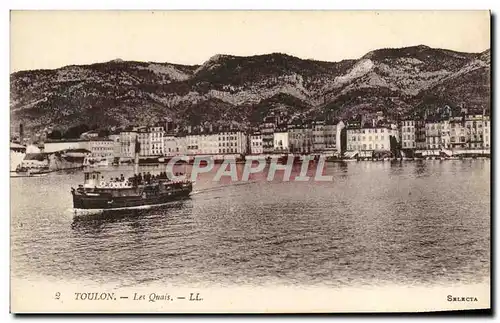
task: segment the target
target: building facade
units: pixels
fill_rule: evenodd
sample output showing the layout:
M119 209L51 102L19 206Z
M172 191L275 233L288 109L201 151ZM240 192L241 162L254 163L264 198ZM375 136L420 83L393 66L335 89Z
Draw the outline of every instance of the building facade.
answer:
M139 147L139 156L143 157L150 156L151 146L151 134L148 128L149 127L140 127L136 129L137 133L137 140L140 146Z
M336 153L340 154L342 151L342 136L345 125L343 121L335 122L315 121L313 124L313 134L312 132L313 140L313 151L319 153Z
M222 132L218 134L217 133L218 139L219 154L247 154L247 138L245 133L241 131L232 131L230 132Z
M149 128L150 135L149 154L151 156L160 156L164 155L164 150L163 152L164 147L165 129L163 126L154 126Z
M400 130L401 138L401 148L404 149L415 149L417 148L416 141L417 143L417 138L416 129L417 129L415 120L403 120L401 124L401 132Z
M254 155L257 154L261 154L263 153L263 149L262 134L259 132L254 132L250 137L250 153Z
M430 150L443 148L441 146L441 122L436 120L428 120L426 123L425 127L426 131L426 149Z
M95 138L88 141L88 148L87 148L90 152L90 157L99 158L110 158L114 157L115 149L113 140L109 139L100 138Z
M112 134L108 136L108 139L112 141L113 143L113 157L115 158L119 158L121 153L120 139L120 135L119 133L117 134Z
M325 137L326 129L326 125L325 121L315 121L312 126L313 146L313 150L316 152L322 152L326 147Z
M170 135L165 133L165 135L163 139L163 147L162 152L163 150L163 156L171 157L177 155L178 155L177 144L176 138L174 135Z
M393 127L381 126L376 126L378 127L348 128L346 133L347 139L347 151L391 151L391 137L395 140L399 140L399 135L398 130Z
M263 153L272 153L274 149L274 133L276 126L276 121L275 117L266 117L263 122L260 126L260 132L262 136L262 141Z
M181 156L187 155L187 140L186 136L175 136L175 145L176 145L175 149L176 155Z
M313 127L306 125L290 125L288 128L288 151L292 153L305 154L310 153L314 150L314 146Z
M273 152L280 153L286 153L290 152L289 147L289 135L288 131L280 130L273 133Z
M52 153L52 152L68 150L75 149L88 149L88 141L86 140L55 140L53 141L48 141L44 142L43 148L43 152L46 153Z
M120 157L125 159L134 158L135 153L136 141L138 137L138 135L137 131L133 130L126 130L121 132L120 133L119 141L120 143Z

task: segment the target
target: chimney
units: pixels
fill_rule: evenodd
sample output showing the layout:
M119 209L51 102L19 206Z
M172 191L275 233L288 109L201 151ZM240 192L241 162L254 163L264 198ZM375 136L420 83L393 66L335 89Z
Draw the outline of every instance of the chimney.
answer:
M189 134L191 134L192 130L192 128L190 124L187 128L188 135Z
M213 126L211 122L209 125L209 129L210 133L213 133Z
M372 119L372 126L375 127L376 125L375 119Z

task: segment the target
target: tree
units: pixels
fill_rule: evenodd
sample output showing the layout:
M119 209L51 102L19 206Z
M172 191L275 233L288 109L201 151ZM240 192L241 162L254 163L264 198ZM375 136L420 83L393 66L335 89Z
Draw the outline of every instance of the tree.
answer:
M79 138L79 137L81 134L90 130L89 126L85 124L79 124L81 125L74 126L69 128L64 134L64 138L70 139L74 139Z
M100 137L105 137L109 136L109 130L105 129L101 129L103 130L99 130L98 135Z
M57 140L62 138L62 134L61 131L57 130L53 130L52 132L47 135L48 140L49 139L53 139Z

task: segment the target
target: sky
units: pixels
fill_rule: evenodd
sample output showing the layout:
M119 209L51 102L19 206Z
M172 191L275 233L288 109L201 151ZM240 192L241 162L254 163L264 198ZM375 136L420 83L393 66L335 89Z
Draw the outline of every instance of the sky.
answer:
M490 13L485 11L256 11L11 11L10 22L10 72L35 69L51 69L74 64L88 64L107 61L119 58L125 60L165 62L194 65L201 64L217 53L244 56L280 52L306 59L333 61L358 58L372 50L380 48L394 48L424 44L428 46L466 52L480 52L490 48Z

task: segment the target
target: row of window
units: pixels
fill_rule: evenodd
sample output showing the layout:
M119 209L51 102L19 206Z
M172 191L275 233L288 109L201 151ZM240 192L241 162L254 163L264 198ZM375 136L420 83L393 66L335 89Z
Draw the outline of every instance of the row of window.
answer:
M235 142L226 142L228 143L224 142L219 142L219 147L232 146L237 146L237 143Z
M219 137L218 140L221 141L236 140L237 140L237 136L222 136L224 137Z
M358 133L364 133L362 134L369 133L385 133L386 131L387 130L388 132L388 129L383 128L379 129L380 128L377 128L373 129L353 129L349 130L349 132Z
M97 142L95 141L91 141L91 146L107 145L111 145L115 142L111 141L101 141Z
M416 143L414 142L403 142L403 148L412 148L416 147Z
M237 153L237 149L235 148L221 148L223 149L219 149L219 153Z
M365 144L361 145L348 145L348 150L382 150L386 149L387 146L384 146L384 144Z
M91 150L94 151L94 150L97 151L109 150L113 151L113 147L92 147Z
M352 138L351 136L351 141L365 141L366 139L366 137L364 136L360 137L362 136L355 137L357 136L353 136ZM385 140L386 138L386 137L382 135L379 137L378 135L373 137L375 141L381 140ZM368 141L372 141L372 136L368 136Z

